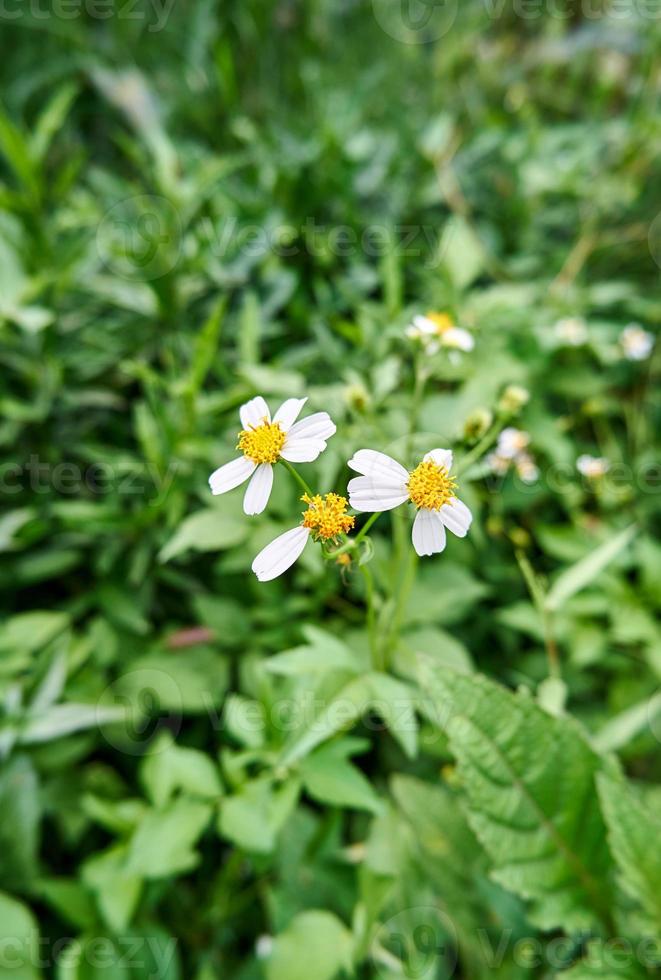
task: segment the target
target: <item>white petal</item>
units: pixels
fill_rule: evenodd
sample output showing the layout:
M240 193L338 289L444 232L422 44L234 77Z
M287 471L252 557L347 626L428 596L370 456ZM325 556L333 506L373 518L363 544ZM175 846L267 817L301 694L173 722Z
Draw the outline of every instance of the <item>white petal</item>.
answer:
M290 462L311 462L317 459L320 454L325 450L327 445L324 440L300 437L295 439L288 439L280 453L281 457Z
M209 478L209 484L213 495L219 495L235 488L246 481L255 470L256 464L245 457L241 456L215 470Z
M437 330L436 324L428 318L420 315L418 315L413 318L413 326L423 334L436 334Z
M420 508L417 513L412 530L412 540L416 553L421 556L429 556L443 551L446 544L445 528L437 512Z
M251 568L261 582L273 580L287 570L298 558L302 552L309 538L310 529L301 526L297 526L276 538L261 551L255 558Z
M453 454L451 450L438 448L430 451L424 456L424 462L432 461L449 472L452 466L453 460Z
M271 421L270 411L266 402L262 396L257 396L240 407L240 416L242 427L245 430L262 424L265 420L269 422Z
M457 498L453 498L451 502L443 505L438 512L445 526L456 535L460 537L464 537L468 530L472 521L472 516L471 512L467 506Z
M243 506L244 512L248 515L253 515L262 513L268 502L271 492L274 478L272 465L268 463L264 463L259 465L251 479L244 496Z
M349 481L348 490L351 506L355 509L363 512L389 510L405 502L408 498L408 493L405 486L399 481L380 482L371 477L360 476Z
M302 437L320 440L326 440L336 433L336 427L327 412L317 412L301 420L293 425L289 433L289 437L298 439Z
M285 401L278 409L273 418L273 422L278 422L282 430L286 432L292 427L306 402L308 397L300 399L292 398Z
M470 333L463 328L457 327L450 327L443 335L442 340L443 346L452 347L468 352L474 348L474 339Z
M408 483L409 472L399 463L386 454L371 449L362 449L355 453L353 457L349 460L347 465L355 471L364 475L392 482L393 477L404 484Z

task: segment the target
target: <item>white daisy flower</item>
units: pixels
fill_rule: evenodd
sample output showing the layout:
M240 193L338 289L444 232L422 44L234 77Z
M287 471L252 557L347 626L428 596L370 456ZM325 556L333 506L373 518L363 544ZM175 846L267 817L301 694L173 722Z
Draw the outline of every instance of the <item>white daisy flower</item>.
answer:
M595 480L604 476L610 468L610 464L609 460L603 457L595 457L589 454L581 454L576 461L576 466L579 473L589 479Z
M448 314L431 312L423 316L415 316L412 322L406 329L407 336L422 343L426 353L430 355L436 354L441 347L467 352L472 350L474 346L474 340L471 334L465 329L456 325Z
M446 543L446 528L459 537L465 536L473 519L468 507L455 496L456 483L449 473L454 455L450 450L438 448L429 452L412 472L408 472L401 464L385 454L369 449L358 450L347 465L361 475L348 483L350 505L355 509L364 512L378 512L392 509L409 500L416 506L417 512L412 531L412 541L418 555L429 555L443 551Z
M586 321L582 318L574 316L559 319L555 324L553 329L557 340L560 344L578 347L587 343L589 336Z
M622 347L626 358L633 361L644 360L650 356L654 345L654 339L653 334L645 330L639 325L634 323L630 323L625 327L620 336L620 343Z
M252 564L252 569L261 583L269 581L284 573L300 556L311 537L316 541L337 540L342 534L346 534L354 525L355 519L346 513L348 502L344 497L330 492L325 497L304 495L301 499L308 505L301 524L277 537L257 555Z
M268 406L263 397L257 396L240 407L240 417L242 429L239 433L237 448L244 454L215 470L208 480L213 495L223 494L250 480L244 498L244 512L249 515L260 514L268 503L273 483L273 465L281 458L292 463L314 461L326 448L326 440L336 432L336 427L327 412L315 413L297 422L297 418L307 399L288 398L279 408L272 420Z
M528 447L530 442L530 437L528 433L513 427L508 427L503 429L499 436L495 452L498 455L506 459L514 459Z

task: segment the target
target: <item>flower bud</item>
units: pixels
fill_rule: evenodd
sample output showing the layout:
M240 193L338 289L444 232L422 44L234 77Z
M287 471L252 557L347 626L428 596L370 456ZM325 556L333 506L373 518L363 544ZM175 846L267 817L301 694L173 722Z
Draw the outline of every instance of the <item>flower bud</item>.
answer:
M466 441L471 442L477 441L487 432L493 421L493 415L491 411L485 408L480 407L471 412L464 422L463 437Z
M498 412L509 415L515 415L527 404L530 398L530 394L528 390L518 385L509 385L504 391L498 403Z

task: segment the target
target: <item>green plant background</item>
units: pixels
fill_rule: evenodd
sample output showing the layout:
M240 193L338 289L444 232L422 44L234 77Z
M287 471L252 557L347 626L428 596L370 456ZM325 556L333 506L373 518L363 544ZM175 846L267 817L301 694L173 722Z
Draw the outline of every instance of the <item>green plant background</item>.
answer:
M646 4L517 6L468 1L407 27L399 4L324 1L117 3L3 7L0 70L0 585L0 978L72 980L328 980L337 975L376 979L650 977L659 958L661 670L657 360L623 360L617 337L631 320L654 332L661 316L661 139L658 122L660 20ZM541 478L532 486L473 467L460 490L476 516L469 536L422 565L398 618L387 672L370 668L361 578L324 563L312 547L286 579L259 586L249 568L256 551L298 519L298 493L281 471L266 515L249 520L241 513L241 491L212 499L207 475L233 455L240 403L260 392L272 403L302 393L336 420L338 433L305 477L322 491L346 486L346 459L364 445L400 455L451 444L464 458L474 445L465 423L476 408L492 411L509 383L528 387L532 398L514 423L529 432ZM414 355L404 331L413 314L445 309L475 333L476 349L457 364L435 357L413 432ZM376 524L372 564L379 596L400 582L409 530L404 516ZM552 325L561 316L584 316L591 339L579 349L559 346ZM609 457L612 473L596 486L579 477L574 462L584 452Z

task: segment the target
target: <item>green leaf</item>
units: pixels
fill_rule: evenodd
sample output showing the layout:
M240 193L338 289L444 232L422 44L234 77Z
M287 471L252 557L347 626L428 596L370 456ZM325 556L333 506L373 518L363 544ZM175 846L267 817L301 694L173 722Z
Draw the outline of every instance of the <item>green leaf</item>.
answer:
M62 612L35 611L16 615L10 618L4 623L0 637L0 650L22 649L32 652L45 646L69 625L69 616Z
M16 755L0 769L0 885L10 888L24 888L35 875L41 813L37 775L28 757L24 755Z
M300 770L304 786L308 793L320 802L342 807L350 807L367 810L373 813L378 813L383 809L383 804L362 772L347 761L347 756L359 751L364 751L366 743L353 739L342 739L325 746L312 753L301 763Z
M159 808L167 804L176 790L184 790L188 795L214 800L222 794L222 786L216 764L202 751L176 746L169 732L163 732L150 749L141 766L141 778L150 799Z
M78 85L70 83L61 86L48 101L38 118L30 142L30 150L35 160L42 162L56 133L61 130L71 107L78 93Z
M175 652L149 655L133 661L130 668L116 682L106 696L107 702L128 706L133 713L132 718L148 712L153 715L163 710L172 712L203 713L220 705L227 687L229 676L228 664L225 658L206 648L201 647L184 653Z
M322 910L308 910L297 915L286 930L275 938L273 950L266 964L266 980L332 980L342 968L350 972L352 945L352 934L334 914Z
M35 164L32 158L28 141L21 131L12 121L1 104L0 106L0 150L18 179L32 195L37 196L39 191Z
M196 337L195 340L188 382L188 387L191 397L197 395L204 383L205 379L213 364L217 351L227 303L226 298L222 297L214 306L210 315Z
M236 521L232 516L224 514L216 508L208 508L196 512L185 519L169 542L159 551L158 558L161 563L165 563L191 549L202 552L227 549L235 546L244 541L248 534L247 522Z
M358 674L362 666L356 654L340 640L321 628L308 624L302 629L308 643L269 658L265 663L265 667L269 672L286 676L313 674L322 674L336 669Z
M645 910L661 930L661 891L659 887L661 880L661 817L647 806L624 777L601 774L597 783L602 807L607 826L611 852L620 872L623 887Z
M50 741L80 731L96 728L100 725L123 721L126 715L125 709L119 706L114 707L95 704L70 704L53 705L27 720L22 727L18 741L22 744L32 744Z
M571 719L548 716L528 695L514 694L483 677L448 672L428 671L421 678L422 685L436 702L440 717L445 717L451 750L457 759L459 775L467 792L470 824L493 862L493 879L530 902L530 920L543 929L563 928L570 931L593 927L599 919L608 921L609 896L606 881L611 862L606 842L605 828L595 793L595 776L606 764L590 747L581 730Z
M593 745L601 752L607 752L619 750L625 746L642 732L652 728L661 721L661 692L657 692L655 695L627 708L610 719L592 738Z
M134 980L128 969L126 949L121 947L111 938L94 933L77 938L65 947L57 961L56 980Z
M194 848L211 817L212 809L208 804L181 798L160 809L148 811L130 839L126 868L129 874L149 878L158 879L190 871L199 864L199 855Z
M24 905L10 896L0 892L0 949L2 953L0 960L0 978L13 978L13 980L37 980L42 976L41 972L36 966L44 956L40 950L38 925L29 909Z
M94 854L82 865L81 874L82 881L94 895L102 917L109 928L118 933L123 932L132 920L142 893L143 883L139 875L128 870L126 866L128 851L127 845L119 845Z
M221 836L226 837L239 847L249 852L268 854L274 850L278 833L297 801L299 790L298 781L291 779L279 789L275 789L271 779L267 777L262 777L248 783L235 795L227 797L222 801L218 826Z
M631 525L623 531L609 539L560 575L555 581L547 593L545 601L546 607L551 611L557 611L575 594L593 582L604 568L619 555L634 538L638 530L635 525Z
M474 232L465 219L459 216L454 216L447 221L438 249L438 255L442 264L448 272L454 284L460 289L467 287L481 273L484 263L484 254L480 243Z
M289 765L305 756L318 745L353 724L368 711L373 709L380 715L407 755L411 757L415 754L417 746L417 723L415 715L416 698L412 689L405 684L383 673L370 672L352 680L337 693L315 718L310 720L303 730L298 732L285 748L281 761L283 765Z
M259 361L260 327L262 314L259 299L253 291L247 291L244 295L242 307L239 319L238 334L239 361L243 369L249 365L256 365Z

